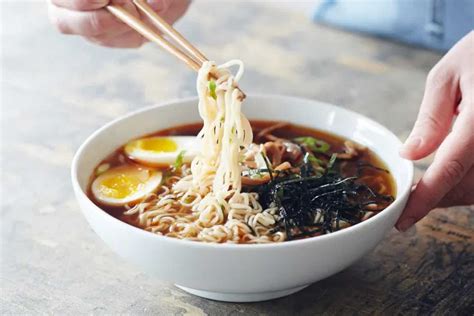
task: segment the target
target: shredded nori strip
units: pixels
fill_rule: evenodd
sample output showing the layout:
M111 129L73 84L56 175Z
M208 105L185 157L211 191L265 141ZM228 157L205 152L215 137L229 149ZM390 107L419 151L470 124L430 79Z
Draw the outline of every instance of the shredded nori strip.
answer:
M273 231L285 231L288 240L297 239L309 236L330 233L341 228L341 225L353 225L361 222L366 212L380 212L394 200L393 196L379 194L373 191L368 185L356 182L363 168L370 168L374 170L384 172L389 171L364 163L358 164L356 175L351 177L344 177L333 167L335 160L334 156L329 160L323 173L314 167L308 153L306 153L302 163L299 167L300 174L279 173L268 183L256 188L259 195L259 200L264 208L277 207L279 218L278 222ZM366 206L371 204L376 204L382 207L375 210L367 210Z

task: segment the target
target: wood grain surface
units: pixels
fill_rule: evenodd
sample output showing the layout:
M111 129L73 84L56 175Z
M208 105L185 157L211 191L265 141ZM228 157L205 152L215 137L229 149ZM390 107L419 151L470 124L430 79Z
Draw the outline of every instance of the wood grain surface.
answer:
M92 45L80 38L60 35L49 24L45 4L37 1L1 1L1 107L1 276L0 315L45 314L70 315L88 314L101 315L356 315L360 314L391 315L472 315L474 304L474 225L473 206L436 210L415 226L417 230L402 234L392 231L374 251L346 270L290 296L273 301L248 304L234 304L211 301L190 295L169 284L150 277L123 261L104 245L86 223L73 196L69 175L72 156L83 140L97 128L120 115L147 105L171 99L195 95L195 74L153 45L147 45L137 50L108 49ZM414 121L422 95L426 74L441 56L432 52L382 40L315 25L305 16L268 1L202 1L193 1L188 13L176 26L208 56L220 62L233 58L241 58L247 67L242 86L247 93L274 93L295 95L335 103L368 116L385 125L403 139L407 136ZM417 163L417 177L428 167L431 157Z

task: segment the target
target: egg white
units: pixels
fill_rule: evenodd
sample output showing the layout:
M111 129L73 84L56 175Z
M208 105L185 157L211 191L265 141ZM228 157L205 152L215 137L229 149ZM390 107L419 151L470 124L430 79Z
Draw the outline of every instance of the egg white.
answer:
M96 178L92 183L91 190L96 200L102 204L110 206L122 206L126 204L133 204L144 198L146 195L155 191L161 183L162 179L162 172L146 168L134 166L120 166L106 171ZM123 175L127 177L133 177L138 178L141 183L139 189L122 198L114 198L103 193L101 189L103 182L108 179L119 176L119 175Z
M135 145L137 141L144 140L150 138L143 138L129 142L124 148L125 154L131 159L145 165L156 167L173 165L175 163L178 156L181 152L185 153L182 155L183 163L190 163L198 152L199 148L197 138L193 136L164 136L162 137L150 137L153 138L161 138L168 139L174 142L177 146L176 150L168 152L164 152L149 150L145 150Z

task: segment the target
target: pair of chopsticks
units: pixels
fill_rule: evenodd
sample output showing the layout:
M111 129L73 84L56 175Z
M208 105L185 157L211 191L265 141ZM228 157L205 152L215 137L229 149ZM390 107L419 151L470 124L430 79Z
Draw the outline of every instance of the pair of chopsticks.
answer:
M194 70L197 71L201 68L203 62L208 61L208 59L195 47L170 25L163 19L147 4L146 0L131 0L141 12L143 12L158 29L164 34L168 36L177 44L181 46L181 48L178 47L173 43L163 37L157 32L138 18L131 14L122 7L118 5L109 5L106 7L112 14L135 30L147 39L155 43L181 60Z
M147 39L155 43L184 62L195 71L199 71L203 63L208 60L203 54L162 18L147 4L146 0L132 0L133 4L146 15L155 26L164 34L170 38L176 43L173 43L166 39L152 28L138 18L134 16L122 7L118 5L109 5L106 7L112 14L135 30ZM247 96L245 94L238 86L237 88L240 92L240 98L243 99ZM216 79L216 74L211 74L212 78ZM181 46L181 48L176 46L176 44Z

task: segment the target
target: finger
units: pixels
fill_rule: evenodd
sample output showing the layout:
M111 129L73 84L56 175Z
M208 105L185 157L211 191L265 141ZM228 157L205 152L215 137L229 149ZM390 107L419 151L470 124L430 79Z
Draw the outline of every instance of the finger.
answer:
M440 147L433 163L428 169L416 186L409 199L406 207L396 226L400 230L404 231L426 215L430 210L436 206L445 195L461 181L467 172L473 166L474 146L474 129L472 125L473 116L467 112L462 113L456 122L455 127Z
M178 1L168 0L147 0L148 4L153 8L153 10L158 12L158 13L167 11L169 9L173 2L177 2Z
M168 7L162 11L164 15L164 19L170 24L172 24L177 21L180 17L184 15L188 8L190 3L190 0L173 0L175 1L170 1L170 3Z
M187 10L190 4L190 0L148 0L149 5L153 8L153 10L157 12L167 23L172 24L178 20ZM147 24L154 26L147 18L146 20Z
M109 0L51 0L52 3L57 6L73 10L84 11L94 10L102 8L106 6L109 2Z
M474 167L471 168L464 177L459 184L454 187L438 204L437 207L447 207L463 205L469 205L474 204Z
M142 46L145 40L142 36L133 30L130 30L120 35L111 37L107 35L103 36L87 37L86 39L89 41L103 46L117 48L136 48Z
M127 25L118 19L105 9L100 9L92 11L76 11L54 6L50 6L49 11L51 22L57 27L59 31L65 34L73 34L85 36L87 37L96 36L107 33L112 34L120 34L130 29ZM124 3L123 7L133 15L139 18L140 16L135 6L131 2Z
M456 68L451 66L450 62L444 61L449 58L449 52L430 72L427 79L424 95L418 116L413 129L410 135L400 151L400 155L405 158L413 160L420 159L430 154L437 149L448 133L454 117L459 99L459 80L456 74Z

